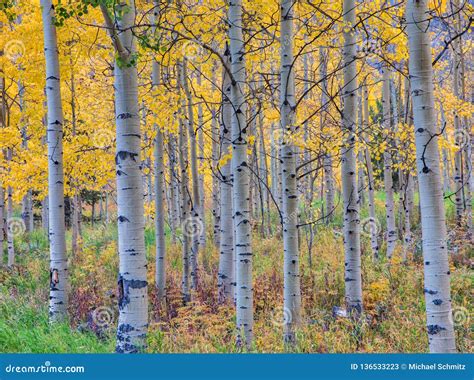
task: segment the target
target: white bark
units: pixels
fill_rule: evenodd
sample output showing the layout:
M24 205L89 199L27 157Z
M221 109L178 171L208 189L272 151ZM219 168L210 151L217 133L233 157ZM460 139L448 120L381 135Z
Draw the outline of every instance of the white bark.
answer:
M200 188L198 167L197 146L198 142L194 122L194 115L192 99L192 95L188 85L187 62L187 58L184 58L182 63L181 82L187 101L187 124L190 142L190 155L191 163L192 185L192 199L191 218L183 221L187 225L192 224L192 229L191 233L192 241L192 246L191 253L189 258L191 267L191 289L196 290L198 286L198 254L202 247L202 235L204 231L204 227L203 208L201 202L201 193Z
M12 196L13 194L12 187L8 185L7 190L7 240L8 262L9 268L15 264L15 257L14 236L14 228L15 222L13 218L13 203ZM8 149L8 161L12 160L11 159L11 151L12 150Z
M49 199L48 195L46 195L42 202L42 226L45 232L48 232L49 230Z
M205 249L206 243L206 231L205 208L204 209L205 201L204 178L204 174L198 172L198 182L200 214L200 220L202 224L199 236L199 248L201 251ZM197 132L199 151L198 161L199 163L199 168L203 169L205 160L204 157L204 130L203 111L201 102L199 102L197 107L198 121ZM197 84L200 88L202 80L200 69L199 67L197 70Z
M291 345L296 345L295 329L300 322L301 310L301 299L299 265L299 254L297 220L298 194L296 172L296 148L288 139L295 131L296 114L295 110L296 106L295 94L293 44L293 22L294 0L281 0L281 20L280 24L281 32L281 53L280 122L283 138L281 150L282 174L283 218L284 280L284 343Z
M118 247L119 253L119 276L118 280L119 298L119 314L116 351L120 353L134 353L142 351L146 345L146 335L148 327L147 263L144 238L144 216L143 177L140 165L141 136L138 97L137 68L133 61L135 50L135 38L130 27L134 24L135 16L135 4L132 0L126 3L120 2L115 5L116 12L122 14L120 18L112 21L106 8L101 5L107 27L112 36L117 56L115 67L115 105L117 136L116 168L117 178Z
M358 199L356 169L355 143L356 113L356 102L357 76L355 59L356 53L356 37L354 28L355 22L355 0L343 0L343 20L349 27L344 29L344 44L343 51L344 73L343 108L343 138L341 174L342 181L343 203L344 233L345 267L345 295L348 311L356 315L362 312L362 292L361 275L359 201Z
M366 201L365 190L366 187L365 182L365 173L364 169L365 157L365 152L364 147L360 146L357 153L358 173L357 181L358 187L358 191L360 202L361 207L365 206ZM363 138L364 134L363 111L363 88L359 86L358 95L358 125L357 138L363 145L365 142Z
M46 65L47 126L48 162L48 185L49 193L48 200L49 215L48 219L49 225L50 259L50 295L49 310L50 322L64 320L67 316L68 296L67 298L68 276L65 235L64 193L63 170L63 151L62 147L63 129L63 114L60 89L60 76L56 29L53 22L54 10L51 0L41 0L44 37L44 45Z
M432 60L428 21L431 17L428 12L427 0L408 0L406 4L406 17L409 52L409 69L414 118L416 154L420 199L425 283L424 290L426 303L427 325L430 353L456 352L455 338L452 317L450 287L450 273L446 240L447 236L440 167L434 101L432 74Z
M324 153L323 166L325 194L326 195L325 200L324 215L326 223L330 223L333 219L335 210L335 187L333 169L333 158L331 152L327 151ZM328 54L321 46L320 51L320 69L319 73L321 82L321 117L320 121L322 130L324 131L329 98L327 80L327 62L329 58Z
M220 218L220 253L218 275L218 299L219 303L232 302L235 289L234 266L234 245L232 213L232 192L231 169L231 161L229 160L219 169L222 177L220 183L220 209L221 213ZM231 98L231 83L229 74L224 67L223 71L221 125L220 140L222 156L228 155L231 151L232 106L230 102ZM226 63L228 66L230 62L229 57L230 53L226 48Z
M211 126L212 142L212 167L213 171L212 182L212 212L214 224L213 227L213 240L215 247L219 249L220 245L220 224L221 214L220 191L220 179L218 175L218 166L220 150L219 148L220 134L220 129L219 122L216 110L214 108L211 110L212 114ZM215 83L215 79L213 78L212 82Z
M33 205L32 192L30 188L22 199L22 212L21 216L25 226L25 232L29 233L33 231ZM25 100L25 88L21 81L18 81L18 85L19 103L20 113L23 114L25 105L24 106ZM28 136L27 125L22 125L21 131L22 137L22 148L26 150L28 149ZM19 122L24 123L23 117L21 117Z
M465 160L463 148L459 143L464 140L464 133L462 124L459 115L455 111L454 116L455 143L457 148L454 155L455 161L454 173L455 195L455 204L456 216L458 225L462 225L462 219L465 208L465 190L464 186L465 178L463 170L464 158ZM454 48L453 91L454 95L458 98L460 97L460 80L459 78L460 64L459 41L455 40L453 44Z
M181 174L180 181L181 199L181 220L183 223L191 217L191 201L188 188L189 177L188 170L189 165L188 158L188 138L186 130L187 128L183 125L183 121L179 118L179 163ZM182 294L183 302L186 303L191 300L190 291L190 247L191 243L189 234L183 231L182 242ZM180 113L185 113L186 104L184 99L181 100ZM182 75L182 68L181 64L178 64L179 75Z
M235 232L234 251L236 259L236 267L237 297L236 301L237 319L237 344L251 349L253 337L253 296L252 273L252 259L250 213L249 196L249 165L247 153L248 141L248 132L247 128L245 90L246 83L245 60L242 19L242 0L232 0L229 4L228 18L231 59L232 87L231 92L232 112L232 146L233 150L232 159L233 191L233 216Z
M365 162L367 170L368 192L369 220L370 224L370 236L372 253L375 259L378 259L379 255L379 251L378 232L375 205L375 183L372 162L368 144L365 144ZM363 131L368 130L369 122L368 90L367 85L364 83L363 92L363 121L362 119L363 127Z
M391 134L390 136L392 122L390 100L390 73L388 67L384 65L383 72L383 88L382 92L383 114L383 126L385 134L385 138L387 144L383 153L384 169L384 187L386 195L386 202L385 200L387 231L386 236L387 246L386 257L390 260L396 247L397 237L396 225L395 221L394 190L392 174Z
M155 125L156 135L154 142L154 148L155 202L155 227L156 249L155 276L155 284L157 291L158 302L163 302L165 297L166 277L166 252L165 229L164 199L165 195L164 186L164 166L163 162L164 158L163 150L164 152L163 134L159 125ZM154 59L152 65L152 88L156 89L160 82L160 67L158 61ZM158 24L159 1L154 1L152 24ZM157 28L155 25L152 32L157 33Z
M169 164L168 172L170 184L169 185L169 206L168 204L169 212L169 225L171 229L172 238L172 242L175 243L176 239L177 221L178 223L180 215L179 186L178 176L175 168L178 166L178 162L176 158L175 146L176 144L176 139L174 135L170 134L168 137L168 166Z

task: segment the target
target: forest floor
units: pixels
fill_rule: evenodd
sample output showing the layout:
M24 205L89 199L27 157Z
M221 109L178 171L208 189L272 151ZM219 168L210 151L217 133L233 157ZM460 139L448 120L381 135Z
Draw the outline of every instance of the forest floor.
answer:
M340 221L336 219L333 225L318 228L312 253L312 268L308 262L308 251L302 235L301 260L301 280L303 303L303 323L297 334L297 352L335 353L350 352L427 352L427 336L425 328L425 309L423 291L423 266L419 226L414 222L414 244L408 255L407 263L402 262L399 249L389 265L384 257L375 261L371 255L369 237L363 236L362 272L363 276L364 316L358 323L346 318L333 318L333 306L344 306L343 248ZM74 257L70 255L70 322L49 326L47 306L48 302L49 260L47 236L41 228L16 240L17 264L11 269L0 267L0 352L91 353L114 351L114 332L117 317L116 284L118 262L116 225L84 225L80 252ZM206 249L200 256L200 288L193 296L193 302L183 307L181 300L181 245L169 242L167 251L168 295L167 308L160 310L154 290L154 232L152 227L147 227L145 236L149 262L150 321L148 339L148 352L238 352L233 339L235 319L232 306L218 306L216 296L217 282L218 252L210 238ZM254 263L255 352L283 352L282 334L283 252L280 237L261 238L256 231L253 237ZM472 352L473 279L472 264L474 248L465 238L465 232L456 228L449 218L449 240L452 298L457 345L460 352Z

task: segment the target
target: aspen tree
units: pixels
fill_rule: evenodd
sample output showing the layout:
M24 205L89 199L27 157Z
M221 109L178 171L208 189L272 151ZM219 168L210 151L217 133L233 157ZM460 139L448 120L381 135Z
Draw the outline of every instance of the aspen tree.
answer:
M295 329L300 322L301 306L301 299L299 265L299 255L297 219L298 194L296 172L296 148L291 141L291 135L295 133L296 110L294 72L293 67L294 63L293 50L293 24L294 0L281 0L281 19L280 23L281 31L280 41L281 45L280 116L280 125L282 132L281 160L282 166L283 227L284 263L284 342L289 345L296 345Z
M234 252L236 263L236 276L237 344L250 350L253 340L253 298L252 261L249 184L250 178L249 162L247 153L248 141L247 105L245 98L246 87L245 54L242 19L242 0L231 0L229 3L228 14L232 81L231 79L232 129L232 167L233 189L233 217L235 234L234 239Z
M345 273L345 291L346 305L350 313L356 315L362 313L362 292L361 275L359 202L357 188L355 145L356 111L357 77L355 57L356 41L355 18L355 0L343 0L343 20L345 24L343 31L344 39L343 53L344 69L343 108L343 139L341 173L342 181L344 229Z
M426 303L427 329L430 353L456 352L456 348L451 306L450 283L450 273L447 248L447 236L440 167L440 161L434 104L431 44L429 32L429 22L430 16L428 12L427 0L407 0L406 5L406 29L408 37L410 86L412 98L415 135L416 155L420 200L424 270L424 290Z
M65 235L64 190L63 159L63 150L62 146L64 121L60 88L60 75L56 27L54 23L54 9L51 0L41 0L43 28L44 34L44 46L46 65L47 128L48 160L48 206L49 214L48 218L50 251L50 278L49 317L51 322L61 321L67 318L68 296L67 292L68 282L68 274Z
M139 353L145 348L148 325L147 263L144 236L144 208L142 172L140 166L140 156L141 140L137 74L135 38L131 29L135 19L135 0L117 2L114 6L114 15L120 15L114 21L105 5L101 5L104 20L116 52L115 73L115 107L117 138L116 159L119 271L118 281L119 299L119 316L117 334L116 353Z

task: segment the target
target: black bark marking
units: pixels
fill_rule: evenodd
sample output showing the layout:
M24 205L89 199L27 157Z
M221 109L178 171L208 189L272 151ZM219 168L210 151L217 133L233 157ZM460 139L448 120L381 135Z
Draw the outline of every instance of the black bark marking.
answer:
M429 336L430 335L435 335L439 333L440 331L445 330L447 329L443 327L438 325L428 325L427 327Z
M136 157L138 157L138 154L136 153L125 151L120 151L118 152L117 153L115 159L116 164L118 164L119 160L124 160L128 157L134 161L136 161Z

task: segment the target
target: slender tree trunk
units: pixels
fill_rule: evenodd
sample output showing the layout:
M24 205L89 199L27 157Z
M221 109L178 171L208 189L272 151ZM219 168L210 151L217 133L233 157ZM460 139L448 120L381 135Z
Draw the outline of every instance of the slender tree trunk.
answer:
M450 160L447 149L443 147L442 151L443 163L443 186L444 196L448 196L451 194L450 173ZM441 101L440 104L441 126L443 133L443 137L447 140L447 134L445 126L446 126L446 122L444 108L444 107Z
M472 128L468 117L464 116L462 121L463 141L464 141L463 148L465 166L464 179L464 189L463 187L465 201L464 208L465 208L466 222L468 228L468 232L471 238L474 236L474 228L472 216L472 193L471 189L473 181L472 174L473 165L472 150ZM465 62L464 58L463 41L463 36L461 35L458 42L459 54L459 62L460 66L459 69L461 97L462 101L467 101L466 90ZM459 34L463 27L462 12L457 12L456 16L457 20L456 26ZM456 4L458 8L460 6Z
M295 132L296 107L294 73L293 68L293 18L294 0L281 0L281 41L285 41L281 45L281 77L280 100L280 121L283 137L283 142L281 147L283 208L284 282L284 342L293 347L296 343L295 329L300 322L301 312L301 295L300 286L298 232L297 226L298 194L296 174L296 147L286 138Z
M46 195L42 202L42 226L45 232L48 233L49 229L49 197L50 196Z
M176 238L177 222L179 219L180 214L179 189L179 183L177 174L176 170L177 162L175 148L176 143L176 139L174 135L168 135L168 159L169 169L168 171L170 184L169 187L170 199L169 210L170 218L169 223L171 231L172 237L172 242L176 244Z
M56 28L53 21L54 11L51 0L41 0L44 35L44 45L46 64L46 85L47 107L48 112L47 121L48 167L48 184L49 194L48 199L49 219L50 265L50 288L49 317L52 322L64 320L67 316L68 297L67 293L68 279L65 233L63 158L62 140L63 136L63 114L60 89L60 76Z
M133 0L126 3L121 1L115 5L115 11L122 16L113 21L104 5L100 5L107 25L112 37L118 58L115 64L115 105L117 136L116 170L117 178L118 247L119 253L119 275L118 280L119 300L119 315L117 336L116 353L134 353L142 351L146 345L146 337L148 325L147 264L144 236L144 222L143 176L140 166L141 138L138 99L137 69L134 61L135 45L135 38L130 27L134 24L135 16L135 4Z
M325 206L323 212L326 223L329 223L333 220L335 208L335 189L333 169L333 160L331 152L327 151L324 152L323 163L324 182L321 184L325 189ZM320 51L320 59L321 57L319 76L320 74L321 85L322 89L321 94L321 117L320 122L322 131L325 131L326 114L328 107L328 103L329 97L327 81L327 70L328 54L321 46Z
M189 180L188 171L189 164L188 157L188 138L186 128L183 124L183 120L179 119L179 164L181 172L180 184L182 201L181 202L181 219L183 223L182 266L182 297L185 304L191 300L190 289L190 250L191 242L190 240L191 234L187 233L187 227L193 231L193 226L188 227L188 223L185 222L190 218L191 212L191 199L189 193L188 184ZM185 113L186 106L186 102L183 97L180 109L180 113ZM183 70L182 65L178 63L178 67L181 75Z
M211 126L212 144L212 169L213 173L212 178L212 212L214 224L213 229L213 240L215 247L220 248L220 232L221 214L220 191L220 183L218 174L219 166L219 139L220 141L219 123L216 110L214 108L211 110L212 114ZM213 81L215 84L215 80L213 77Z
M220 184L220 202L221 206L220 225L220 253L218 275L218 299L219 303L225 303L232 302L235 289L234 266L234 253L232 209L232 191L231 168L231 161L229 160L219 169L222 177ZM222 109L220 135L220 143L223 157L231 153L232 116L231 93L231 82L229 74L224 66L223 70L222 99ZM226 64L229 65L230 61L229 57L230 53L227 48L225 54L226 60Z
M72 218L72 230L71 245L73 256L77 253L78 248L79 226L79 215L80 217L79 208L79 201L78 196L76 193L73 197L72 205L73 209Z
M7 186L7 240L8 262L9 268L15 264L15 255L14 238L16 222L13 216L13 202L12 198L13 192L11 186ZM11 151L12 150L8 149L8 161L12 160L11 159Z
M248 143L248 126L246 118L246 110L247 106L245 98L246 75L245 70L245 57L242 18L242 0L233 0L229 5L228 13L232 80L231 98L232 108L232 146L233 150L232 161L233 191L233 207L235 235L234 248L236 263L237 296L236 303L237 317L236 321L238 333L237 342L238 346L245 346L250 350L253 339L253 303L252 256L249 195L249 165L247 153Z
M267 154L265 142L264 127L264 116L262 110L259 114L259 122L260 144L260 172L262 177L261 179L264 185L263 194L263 206L265 209L263 213L262 217L267 219L266 223L268 235L272 235L271 216L271 206L269 190L269 184L268 175L269 173L267 161Z
M200 218L202 225L201 230L199 234L199 248L201 251L205 249L206 243L206 231L205 208L205 197L204 178L204 174L198 172L198 182L200 213ZM197 107L198 119L198 123L197 134L198 140L199 154L198 158L199 168L202 170L205 161L204 154L204 130L203 111L201 102L200 101ZM200 88L202 79L201 76L200 68L198 68L197 73L197 84ZM196 257L196 271L197 269L197 255ZM197 271L196 273L196 282L197 280Z
M379 258L378 226L376 215L375 202L375 182L371 157L368 145L366 143L365 148L365 162L367 170L368 192L369 220L370 236L372 253L375 259ZM368 94L367 84L365 83L363 87L363 119L362 121L364 130L368 130L369 126L369 117Z
M73 256L77 255L76 254L78 249L79 227L80 210L79 209L79 195L80 191L76 186L75 191L72 200L72 226L71 247ZM70 56L71 74L70 81L71 95L70 104L71 108L72 130L72 137L76 136L77 119L76 110L76 99L75 82L73 60L72 55Z
M402 256L403 261L406 261L408 251L410 247L412 239L411 228L411 217L409 203L409 189L413 187L413 179L410 173L410 171L406 171L404 181L404 188L402 189L403 195L403 207L404 217L403 242L404 240L403 258Z
M406 18L409 50L409 71L413 108L418 177L420 199L424 268L425 283L424 288L426 303L427 327L430 352L436 353L456 351L455 339L451 307L450 282L450 273L447 248L447 236L439 159L439 152L436 125L432 76L433 72L431 65L432 61L427 0L407 0L406 5Z
M366 143L363 138L364 133L363 116L363 91L362 87L359 87L358 94L358 120L357 139L361 142L357 153L358 173L357 181L358 185L358 191L360 202L361 207L365 206L366 200L365 191L366 187L365 182L365 173L364 169L365 157L365 150L361 145Z
M192 176L192 200L191 217L183 222L188 228L186 229L191 236L192 240L192 246L190 258L191 272L191 289L196 290L198 286L198 255L200 250L201 236L204 232L204 227L203 210L201 202L201 194L199 180L197 148L198 141L194 123L194 114L192 100L192 95L190 91L188 83L187 64L187 60L185 57L182 65L181 80L182 86L187 99L187 110L188 130L190 141L191 172Z
M455 156L454 179L455 189L455 201L456 217L458 225L462 225L462 220L465 207L465 188L464 190L465 181L463 169L464 161L463 148L462 144L464 140L464 133L462 124L458 112L455 110L454 115L455 143L456 147ZM459 77L460 65L459 40L453 41L454 51L453 85L453 92L455 97L460 98L460 81Z
M270 143L271 147L270 151L271 159L270 163L271 169L271 192L274 199L278 199L278 153L276 147L278 143L275 139L275 130L273 122L270 127ZM279 208L279 203L278 206Z
M156 248L155 275L155 283L157 294L158 302L162 303L165 299L166 279L166 256L165 233L165 228L164 224L165 220L164 201L165 194L164 187L164 152L163 133L159 125L155 124L156 136L154 142L154 148L155 202L155 226ZM156 90L160 83L160 65L155 58L152 63L152 90ZM154 0L152 23L157 25L158 21L159 7L159 1ZM157 26L154 26L152 31L157 34Z
M105 222L107 226L110 222L109 201L109 192L107 191L105 191L105 206L104 204L105 210ZM79 202L78 203L79 205Z
M355 22L355 0L343 0L343 21L349 26L344 32L344 45L343 50L344 74L343 109L343 139L341 176L342 180L343 204L344 232L345 267L345 295L347 307L350 313L357 315L361 313L363 308L362 299L360 235L359 221L359 204L357 186L355 144L355 133L356 122L355 117L356 111L357 77L355 57L356 41L356 36L354 28Z
M390 103L390 73L388 67L384 65L383 72L383 92L382 96L383 110L383 124L385 135L385 149L383 153L384 169L384 187L386 195L386 199L385 203L386 213L387 233L386 237L387 241L387 258L390 260L396 247L397 237L394 206L394 190L392 174L391 134L391 127L392 123Z

